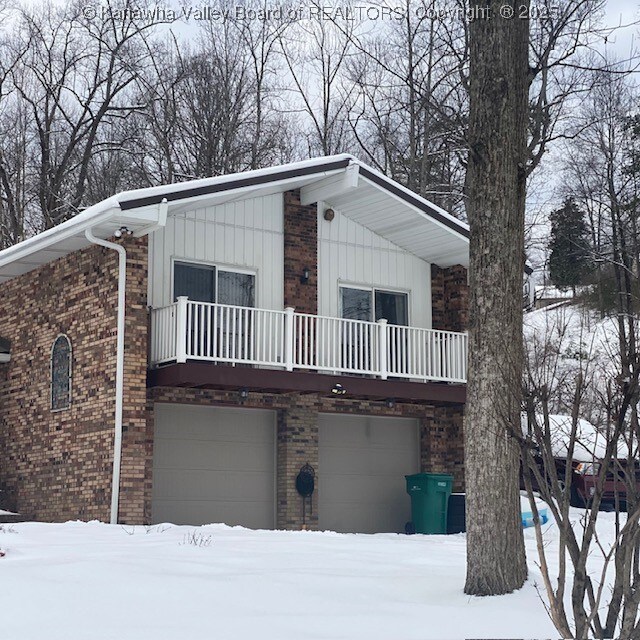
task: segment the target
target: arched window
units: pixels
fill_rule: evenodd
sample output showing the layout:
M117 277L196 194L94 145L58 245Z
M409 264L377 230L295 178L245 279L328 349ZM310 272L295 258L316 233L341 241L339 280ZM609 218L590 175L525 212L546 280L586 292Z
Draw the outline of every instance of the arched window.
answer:
M69 408L71 401L71 345L69 339L66 335L59 335L56 339L53 344L51 355L51 410L59 410Z
M0 364L2 364L10 362L10 341L0 336Z

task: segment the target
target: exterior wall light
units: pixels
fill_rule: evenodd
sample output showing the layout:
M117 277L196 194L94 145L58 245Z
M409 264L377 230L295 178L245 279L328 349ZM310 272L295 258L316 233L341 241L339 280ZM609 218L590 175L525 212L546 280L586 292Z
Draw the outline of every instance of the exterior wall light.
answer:
M386 404L387 408L391 409L395 407L396 403L396 402L395 398L389 398L386 400Z
M124 226L117 229L114 233L115 238L120 238L125 235L129 236L133 234L133 232L126 227Z
M307 284L309 282L310 276L310 270L308 267L304 267L303 272L300 278L300 282L303 284Z
M243 388L239 390L238 394L240 402L244 402L248 397L249 394L247 388Z
M336 383L331 390L331 394L341 396L346 394L347 392L345 388L340 384Z

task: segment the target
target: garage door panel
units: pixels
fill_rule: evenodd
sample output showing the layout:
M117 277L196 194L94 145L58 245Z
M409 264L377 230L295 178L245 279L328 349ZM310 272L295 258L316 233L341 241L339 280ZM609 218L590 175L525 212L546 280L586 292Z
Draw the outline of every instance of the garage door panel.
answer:
M155 427L152 514L154 522L170 521L179 524L200 524L218 522L255 528L272 528L274 524L275 432L275 415L273 411L180 405L157 403L155 407Z
M211 524L222 521L231 526L239 525L254 529L265 528L264 524L271 518L271 507L258 502L245 502L246 515L242 519L238 519L238 508L236 502L223 503L218 501L214 505L209 501L203 500L183 501L162 500L155 503L154 514L155 522L183 522L195 525ZM206 514L215 512L218 517L214 520L207 518Z
M321 422L323 431L324 444L328 446L346 446L353 445L360 448L364 439L372 446L376 445L384 447L401 448L413 447L415 442L415 432L407 427L408 423L416 424L415 420L403 418L394 418L352 415L348 416L337 414L322 414Z
M342 449L335 447L324 449L322 471L323 475L343 472L345 469L354 474L390 474L397 473L399 469L406 467L408 457L412 455L413 448L401 450L369 449L365 455L362 448L350 447ZM415 468L415 460L412 460L411 469Z
M160 420L156 419L155 432L156 438L166 439L192 440L221 442L225 441L234 442L256 442L267 443L273 441L273 434L268 430L264 429L265 424L272 424L273 418L273 412L269 411L186 405L172 405L162 404ZM243 420L243 428L239 431L238 426L239 420Z
M417 420L360 416L344 416L333 414L321 414L319 418L319 467L318 484L319 516L321 528L345 532L403 532L406 521L410 519L410 500L406 492L404 475L419 472L419 442Z
M213 501L242 500L256 499L263 502L271 502L272 492L271 484L264 484L264 474L256 472L222 472L211 470L160 470L154 480L154 484L157 480L157 494L165 498L190 500L197 499Z
M399 495L403 504L409 504L409 497L406 493L404 478L398 479L397 475L353 475L347 474L323 476L321 487L324 492L328 491L333 497L332 501L336 503L343 502L367 502L372 504L384 501L394 501ZM346 486L350 491L344 491ZM358 500L354 499L359 496Z
M213 468L223 471L244 470L248 471L259 470L266 472L272 471L273 465L273 453L261 443L248 443L244 446L238 448L238 443L230 442L198 441L194 446L194 441L172 439L170 440L157 440L155 455L159 468L178 469L188 467L195 469Z

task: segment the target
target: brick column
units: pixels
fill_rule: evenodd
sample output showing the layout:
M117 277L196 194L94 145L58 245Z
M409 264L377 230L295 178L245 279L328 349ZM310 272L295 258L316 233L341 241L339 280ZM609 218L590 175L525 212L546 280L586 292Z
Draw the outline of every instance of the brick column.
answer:
M444 283L444 270L432 263L431 268L431 289L432 311L432 328L438 330L445 330L445 309L444 302L445 298Z
M306 206L300 205L300 194L299 190L284 192L284 306L294 306L298 312L313 314L317 314L318 297L318 280L317 275L318 251L317 208L315 204ZM301 282L301 277L305 268L309 269L309 280L305 283Z
M277 511L276 528L297 530L302 528L303 519L302 514L303 499L296 491L295 480L300 468L308 462L318 474L318 414L313 405L313 398L293 397L291 407L278 411L277 450ZM318 479L316 475L316 487L311 501L307 500L306 523L308 529L318 529Z
M431 281L432 295L432 327L435 329L460 332L465 331L468 325L469 294L467 280L467 269L459 264L445 269L432 265Z
M137 524L150 522L151 490L153 450L153 423L147 407L147 390L146 386L148 325L147 296L148 262L147 238L125 240L127 252L127 275L125 335L125 369L123 415L123 439L121 469L119 515L119 522Z
M432 416L420 420L421 472L447 473L454 475L454 491L464 491L464 448L463 425L463 412L462 407L436 407Z

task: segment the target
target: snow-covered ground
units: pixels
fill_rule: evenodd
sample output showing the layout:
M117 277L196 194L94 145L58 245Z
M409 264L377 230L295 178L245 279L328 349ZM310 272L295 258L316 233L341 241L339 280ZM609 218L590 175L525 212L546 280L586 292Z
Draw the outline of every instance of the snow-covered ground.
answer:
M447 536L361 535L312 532L254 531L225 525L130 527L91 523L71 522L63 524L24 523L0 526L0 547L7 553L0 561L1 600L0 637L4 640L146 639L165 640L209 638L304 639L401 639L509 637L557 637L534 585L541 583L536 563L534 529L525 529L530 577L523 590L503 597L471 598L462 593L465 573L465 534ZM613 514L601 514L603 529L613 531ZM556 526L546 525L544 534L553 546Z

